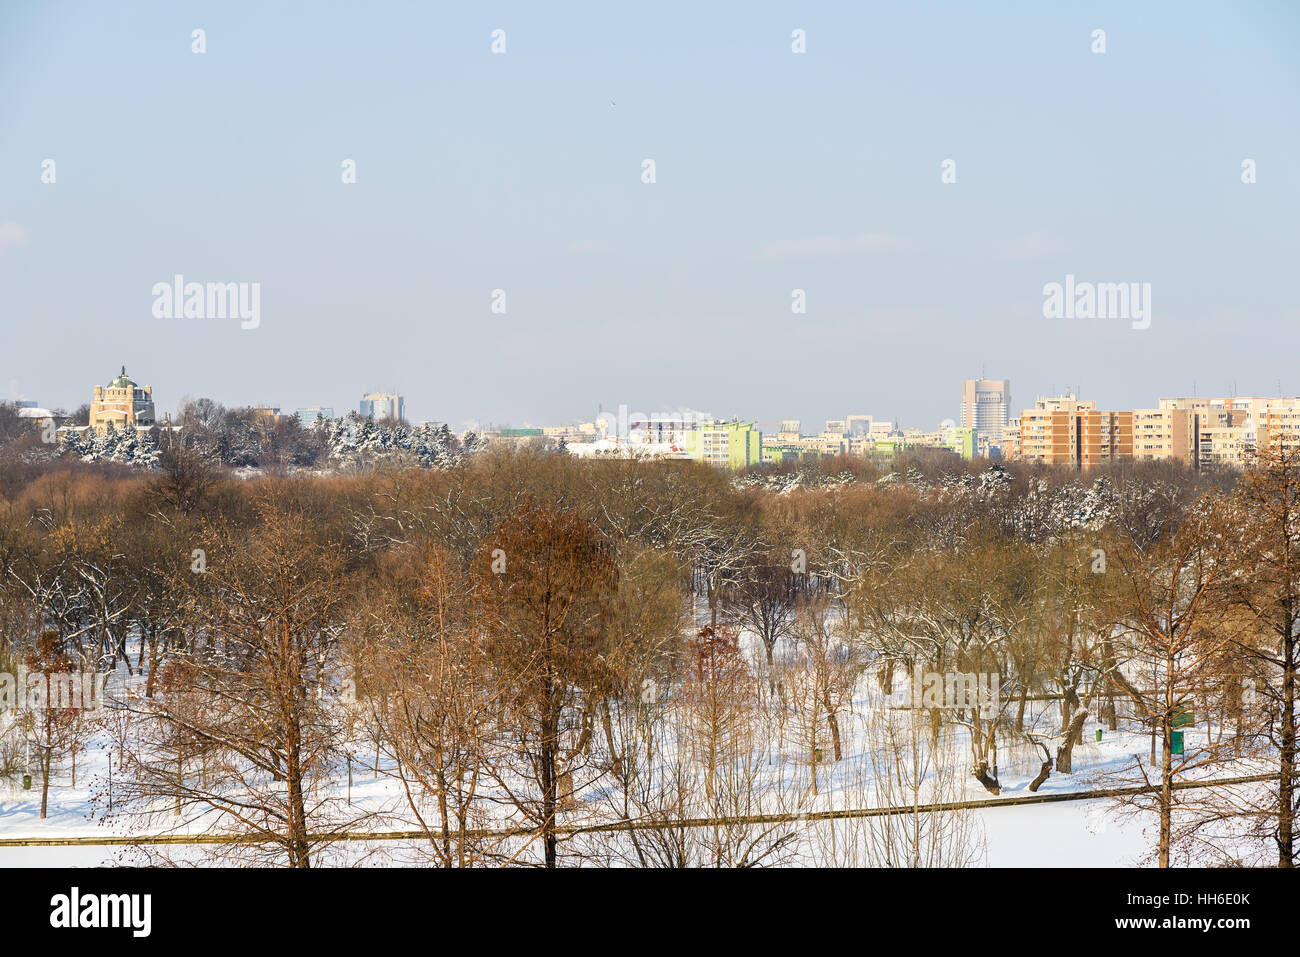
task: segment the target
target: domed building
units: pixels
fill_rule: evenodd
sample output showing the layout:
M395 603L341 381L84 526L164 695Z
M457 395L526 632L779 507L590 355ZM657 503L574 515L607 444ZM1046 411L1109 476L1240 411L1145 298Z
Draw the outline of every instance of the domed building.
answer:
M104 386L95 387L89 415L89 424L96 432L103 433L107 431L110 424L119 432L128 427L148 428L155 423L155 410L151 386L140 386L127 375L123 366L120 375Z

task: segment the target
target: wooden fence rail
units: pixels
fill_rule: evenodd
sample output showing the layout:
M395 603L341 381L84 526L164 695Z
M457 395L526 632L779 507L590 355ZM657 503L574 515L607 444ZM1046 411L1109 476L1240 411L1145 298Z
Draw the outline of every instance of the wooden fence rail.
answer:
M554 830L563 836L624 831L797 823L970 809L993 808L1097 799L1157 792L1159 787L1141 785L1132 787L1069 792L1037 793L1010 797L918 805L914 807L892 807L780 813L740 816L627 820L588 825L560 825ZM211 844L267 844L272 842L262 835L188 834L158 834L49 838L0 838L0 847L187 845ZM310 835L312 843L330 843L350 841L425 841L438 838L438 832L402 831L346 832ZM1279 779L1280 774L1272 773L1199 781L1174 783L1174 790L1181 790L1254 783ZM536 837L538 829L475 829L451 834L455 839L499 839L517 837Z

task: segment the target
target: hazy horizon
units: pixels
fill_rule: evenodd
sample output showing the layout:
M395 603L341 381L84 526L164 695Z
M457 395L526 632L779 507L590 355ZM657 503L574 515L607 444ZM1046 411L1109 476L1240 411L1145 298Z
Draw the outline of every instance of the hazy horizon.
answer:
M462 14L419 5L81 4L8 3L0 12L0 263L3 397L75 409L123 366L153 389L160 417L189 395L227 404L355 410L364 391L400 390L410 419L522 426L591 420L599 404L649 412L686 407L763 422L797 417L812 428L855 411L925 429L956 415L963 377L1010 378L1013 411L1032 405L1036 394L1075 389L1104 408L1151 407L1164 395L1299 394L1300 309L1293 294L1300 200L1300 10L1281 2L1240 4L1017 3L990 10L951 4L665 4L619 12L597 4L486 4ZM1151 283L1150 328L1111 319L1044 319L1043 285L1066 280ZM257 328L232 320L155 318L151 288L180 274L192 281L260 283ZM807 313L791 313L794 289L806 291ZM506 290L506 314L490 312L496 289ZM356 183L341 182L341 163L356 161ZM1105 29L1106 53L1092 53L1093 30ZM1253 160L1258 182L1242 183L1242 161ZM806 53L792 52L793 30L806 31ZM192 53L193 29L204 29L206 52ZM947 159L956 161L956 183L940 182ZM642 183L644 159L654 159L656 182ZM491 52L496 29L505 30L506 53ZM41 182L46 159L56 162L56 182Z

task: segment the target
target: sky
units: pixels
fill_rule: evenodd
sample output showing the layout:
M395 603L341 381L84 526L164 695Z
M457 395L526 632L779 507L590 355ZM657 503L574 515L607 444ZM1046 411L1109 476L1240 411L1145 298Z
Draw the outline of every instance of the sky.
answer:
M592 420L599 406L651 412L687 408L766 422L794 416L815 432L824 420L859 412L927 428L956 415L963 377L1010 378L1013 410L1071 388L1105 408L1149 407L1166 395L1299 394L1300 3L763 3L89 3L0 1L0 397L75 409L122 367L153 389L159 416L200 395L238 405L355 409L364 391L400 390L410 419L517 426ZM1115 318L1046 318L1044 285L1077 281L1150 283L1150 327ZM184 281L259 284L257 326L231 319L158 317L155 284Z

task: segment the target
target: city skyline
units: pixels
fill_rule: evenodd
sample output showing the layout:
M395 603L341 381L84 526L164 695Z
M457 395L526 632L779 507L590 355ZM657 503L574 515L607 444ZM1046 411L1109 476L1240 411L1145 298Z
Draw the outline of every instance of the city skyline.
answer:
M1100 398L1074 386L1037 392L1034 400L1017 401L1007 378L992 380L982 377L960 380L961 397L953 403L955 415L946 415L934 422L919 422L855 406L851 411L827 409L828 414L805 418L789 415L764 418L736 410L715 416L719 421L748 420L772 432L780 431L784 423L801 422L803 434L811 435L821 431L813 426L863 415L880 423L891 423L893 431L973 424L962 421L966 389L977 383L1006 385L1009 402L1005 410L1010 421L1046 400L1092 396L1088 401L1095 407L1121 409L1155 409L1155 404L1178 399L1268 398L1300 401L1300 395L1265 389L1246 392L1196 390L1148 396L1148 402L1127 406ZM300 412L329 412L332 418L337 407L339 417L353 411L367 418L403 418L415 423L426 421L453 424L466 428L537 427L595 422L602 414L612 423L622 407L631 415L653 415L677 412L702 413L701 408L685 402L642 407L627 402L597 403L585 413L558 419L524 417L491 422L478 419L456 424L445 417L416 418L391 414L391 407L367 412L367 403L378 399L391 400L404 413L409 396L404 390L390 389L386 391L368 391L334 404L286 402L238 402L221 395L200 395L189 391L158 403L157 419L176 418L185 402L206 397L228 408L272 409L296 416ZM82 405L95 405L102 382L93 386L94 395L69 402L48 402L39 394L9 396L3 400L70 414ZM127 365L121 364L121 376L127 376ZM703 413L713 418L713 410Z
M658 404L598 400L594 402L574 401L566 404L578 410L573 415L550 418L527 412L494 420L471 418L458 422L435 413L437 403L418 393L388 388L383 391L399 395L405 400L415 399L418 408L433 408L434 415L411 417L412 421L446 422L468 428L479 426L526 426L593 421L601 411L612 416L620 404L646 413L701 409L698 403L668 401ZM314 393L301 397L267 401L263 392L248 400L217 394L204 394L189 390L159 401L159 417L176 416L185 400L209 398L229 408L278 408L292 412L305 409L335 409L358 412L361 401L375 390L359 388L351 393L338 392L331 402ZM1226 389L1206 389L1196 380L1188 390L1172 390L1155 396L1156 400L1171 397L1300 397L1300 391L1287 393L1280 380L1259 389L1240 389L1241 378L1230 378ZM42 380L28 378L29 391L18 390L19 379L10 379L4 401L37 403L44 408L70 412L92 400L81 395L86 389L77 388L67 401L48 401L49 390L41 388ZM953 399L951 407L932 422L889 412L890 408L915 401L908 394L885 402L886 408L867 409L860 402L851 414L870 414L879 419L893 421L898 428L938 426L950 419L960 425L960 399ZM806 417L784 413L762 416L731 408L719 418L739 418L774 426L790 418L808 424L828 421L846 414L844 409L825 407ZM1050 386L1031 393L1037 398L1072 394L1097 395L1075 384L1057 385L1055 379ZM1033 404L1021 405L1012 392L1011 416ZM1126 403L1097 399L1108 407L1121 408ZM167 380L167 375L151 375L151 379ZM1139 402L1128 407L1147 408Z

